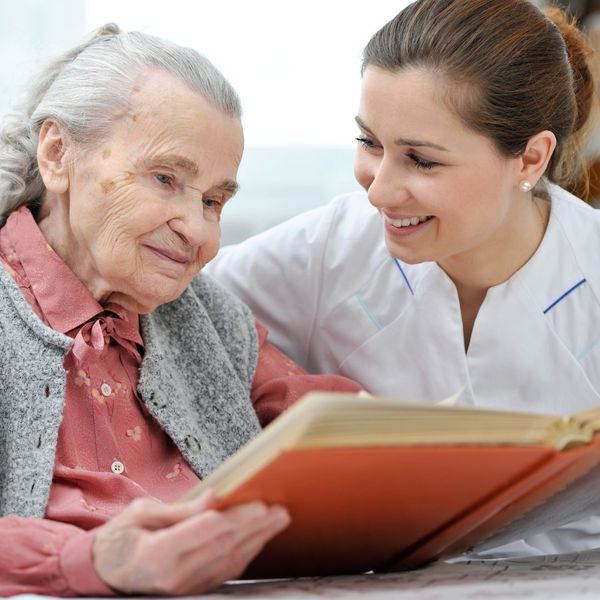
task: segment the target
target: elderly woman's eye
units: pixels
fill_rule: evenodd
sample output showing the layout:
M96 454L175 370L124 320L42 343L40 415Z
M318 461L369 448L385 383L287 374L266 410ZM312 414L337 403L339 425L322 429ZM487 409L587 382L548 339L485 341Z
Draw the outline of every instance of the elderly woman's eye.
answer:
M203 201L204 205L208 208L218 208L221 206L221 202L217 200L208 198L203 199Z
M158 182L162 184L167 185L171 184L173 182L173 178L171 176L164 174L157 174L156 173L155 178Z

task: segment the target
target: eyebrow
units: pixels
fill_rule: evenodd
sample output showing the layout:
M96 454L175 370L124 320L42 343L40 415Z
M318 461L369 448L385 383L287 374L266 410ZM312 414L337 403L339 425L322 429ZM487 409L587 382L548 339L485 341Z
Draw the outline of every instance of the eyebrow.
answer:
M446 152L450 152L447 148L435 143L423 140L410 139L404 138L398 138L394 140L394 144L399 146L422 147L427 147L435 149ZM359 116L355 116L355 120L359 127L367 133L376 137L370 129L366 125Z
M195 176L200 172L197 164L184 156L176 154L165 154L163 155L154 155L148 156L142 159L142 163L146 165L150 163L180 169L194 176Z
M217 185L217 189L219 189L231 194L231 196L235 195L239 189L239 185L236 181L230 180L225 180Z
M207 193L210 193L210 190L216 189L228 193L232 197L238 192L239 188L239 184L235 181L227 179L211 187ZM201 193L201 190L191 185L187 185L186 187L193 189Z
M146 157L141 161L143 165L154 164L161 165L173 168L178 168L194 176L198 175L199 169L197 164L184 156L176 154L167 154L165 155L154 155ZM226 179L212 187L228 193L232 196L238 192L239 188L239 184L235 180Z

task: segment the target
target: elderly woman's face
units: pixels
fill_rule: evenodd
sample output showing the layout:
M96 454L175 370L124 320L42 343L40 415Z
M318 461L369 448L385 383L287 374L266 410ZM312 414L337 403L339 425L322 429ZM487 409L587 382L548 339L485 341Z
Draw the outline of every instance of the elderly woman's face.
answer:
M202 267L216 255L220 239L220 213L228 199L235 193L237 172L243 149L243 137L239 120L225 115L173 77L159 72L152 72L141 78L133 93L132 110L117 121L108 139L76 160L69 169L68 206L68 228L64 239L58 242L66 250L60 255L100 301L110 300L141 313L150 312L159 305L177 298Z

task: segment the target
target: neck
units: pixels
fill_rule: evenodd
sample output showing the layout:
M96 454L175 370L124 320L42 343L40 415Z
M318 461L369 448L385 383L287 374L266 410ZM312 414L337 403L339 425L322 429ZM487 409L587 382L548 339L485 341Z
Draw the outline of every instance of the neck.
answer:
M485 293L490 288L506 281L524 265L533 255L541 243L546 229L550 207L548 202L538 198L524 199L525 205L519 214L509 214L502 225L492 239L474 249L446 258L438 263L456 285L460 297L462 292L467 295Z
M37 217L37 224L49 245L82 282L98 302L104 306L112 292L106 284L96 273L93 262L88 252L81 248L74 233L71 228L68 211L68 198L60 196L48 194L39 210Z

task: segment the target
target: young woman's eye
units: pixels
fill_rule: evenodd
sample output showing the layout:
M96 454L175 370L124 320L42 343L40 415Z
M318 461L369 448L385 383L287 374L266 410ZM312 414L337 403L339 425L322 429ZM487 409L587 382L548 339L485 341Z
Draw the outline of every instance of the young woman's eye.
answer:
M413 162L417 168L421 169L430 170L438 164L438 163L426 160L413 153L408 154L408 156Z
M360 136L355 138L355 140L361 144L364 148L369 149L375 147L375 143L370 139L364 136Z
M171 185L174 181L172 176L164 174L158 173L160 174L155 174L155 178L160 184L165 185Z

